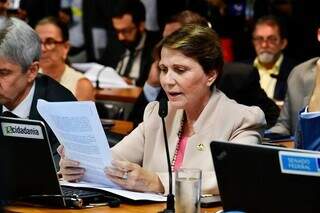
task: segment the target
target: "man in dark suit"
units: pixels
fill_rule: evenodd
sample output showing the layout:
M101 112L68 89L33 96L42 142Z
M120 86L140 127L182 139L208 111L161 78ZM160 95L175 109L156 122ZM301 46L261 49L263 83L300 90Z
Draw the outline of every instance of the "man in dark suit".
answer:
M101 62L102 63L108 66L115 67L119 74L129 80L132 80L137 86L142 86L148 77L149 70L152 63L152 53L153 47L158 40L158 35L154 33L148 32L145 29L145 10L144 6L140 0L116 0L113 6L112 24L117 36L118 40L121 44L121 46L115 42L109 42L105 53Z
M253 44L257 55L254 60L248 60L247 62L254 65L258 70L260 77L260 82L261 86L265 91L269 97L275 100L282 101L284 100L287 88L287 79L290 73L293 68L297 63L282 52L287 47L287 40L285 31L284 27L281 23L276 17L272 16L264 16L257 20L254 28L253 35Z
M261 87L259 83L259 76L257 70L253 67L249 65L240 63L226 63L223 68L223 73L221 78L217 85L218 88L223 92L230 98L235 100L239 103L249 106L256 106L260 107L265 114L266 120L269 127L273 126L276 122L279 115L280 111L279 107L267 96L265 92Z
M41 53L41 45L40 40L36 32L29 26L21 20L13 18L3 19L0 28L0 112L4 115L10 114L13 116L38 120L43 120L36 109L37 101L39 99L44 99L48 101L77 101L70 91L62 86L57 82L47 76L38 74L40 53ZM55 150L59 144L57 139L49 127L49 136L54 157L59 157Z

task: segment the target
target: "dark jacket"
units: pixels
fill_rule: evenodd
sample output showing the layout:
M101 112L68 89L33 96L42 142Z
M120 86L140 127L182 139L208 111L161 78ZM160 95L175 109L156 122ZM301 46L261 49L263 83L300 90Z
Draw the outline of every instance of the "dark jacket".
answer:
M293 59L288 57L285 54L279 70L279 74L278 76L274 76L277 80L275 87L274 94L273 98L277 100L284 100L287 89L287 79L292 69L297 65L297 61L296 61ZM251 64L253 64L254 60L255 59L252 59L244 61L244 63Z
M77 101L76 99L71 92L56 81L46 75L38 74L37 78L35 80L35 90L34 95L31 106L29 117L29 119L38 120L40 120L44 122L47 128L52 151L55 159L56 160L58 159L58 155L56 149L58 147L59 143L56 137L48 125L40 115L36 107L38 98L39 99L43 99L47 101L53 102L64 101ZM2 113L2 105L0 105L0 109Z
M152 54L153 49L155 45L159 40L159 35L156 33L151 32L147 32L144 47L142 51L140 69L139 73L139 77L136 82L137 87L138 86L143 86L148 77L149 72L153 61ZM108 43L108 45L102 59L100 63L115 68L120 60L122 60L122 58L125 53L126 49L117 41L117 42Z
M236 101L241 104L249 106L257 106L261 108L265 114L266 120L269 127L273 126L276 122L279 115L280 110L276 104L269 98L261 87L259 81L259 76L257 70L252 66L246 64L240 63L226 63L223 68L223 72L220 81L216 86L230 98ZM148 102L145 97L143 92L142 92L133 108L133 109L129 116L129 120L133 121L137 125L142 121L144 109ZM162 89L156 100L160 100L161 97L165 97L165 94Z

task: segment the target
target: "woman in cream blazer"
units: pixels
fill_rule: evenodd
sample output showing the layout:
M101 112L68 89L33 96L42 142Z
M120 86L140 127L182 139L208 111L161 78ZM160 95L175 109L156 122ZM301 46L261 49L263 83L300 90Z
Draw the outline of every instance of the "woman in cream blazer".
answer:
M160 82L169 100L168 105L168 114L165 119L173 172L182 167L187 168L200 168L203 174L202 193L218 193L217 184L209 145L212 140L216 140L243 143L257 143L261 140L260 132L265 124L264 113L257 107L249 107L239 104L228 98L220 91L215 88L215 83L220 77L223 64L222 56L217 36L211 28L194 25L186 25L163 40L158 47L157 56L159 60ZM113 166L106 169L105 173L109 179L122 187L130 190L163 193L168 193L168 173L161 119L158 114L159 103L153 102L146 107L143 122L117 145L112 148L113 160ZM74 166L78 163L70 160L63 155L60 165L62 176L67 180L78 180L83 176L84 170Z
M264 123L264 113L257 107L249 107L238 104L234 101L228 98L218 89L214 89L213 94L198 119L194 124L194 134L189 137L182 166L184 168L198 168L202 170L203 176L202 188L203 193L218 193L217 185L210 148L210 142L214 140L256 144L260 139L259 131ZM158 114L158 110L159 106L158 102L152 102L146 108L144 116L144 120L135 130L112 149L115 158L124 160L141 165L145 169L157 173L167 193L168 191L168 173L161 119ZM170 155L172 160L178 141L178 133L180 129L180 122L183 116L183 109L175 109L171 106L169 101L168 115L165 119L169 145Z

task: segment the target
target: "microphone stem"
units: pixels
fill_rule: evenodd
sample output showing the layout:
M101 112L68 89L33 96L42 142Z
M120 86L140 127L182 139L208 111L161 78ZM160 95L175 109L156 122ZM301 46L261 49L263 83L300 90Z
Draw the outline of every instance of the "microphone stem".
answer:
M101 74L105 67L103 66L98 72L96 82L96 89L103 89L100 87L100 83L99 78Z
M165 144L167 159L168 168L169 178L169 194L172 194L172 174L171 165L169 151L167 136L165 125L165 122L163 117L161 118L162 120L163 132L164 134Z
M166 130L165 125L164 117L161 116L163 129L164 136L165 142L166 153L167 159L168 168L169 182L169 193L167 196L167 208L162 212L167 213L174 213L175 211L175 206L174 202L175 202L173 193L172 192L172 174L170 158L169 152L169 148L168 143Z

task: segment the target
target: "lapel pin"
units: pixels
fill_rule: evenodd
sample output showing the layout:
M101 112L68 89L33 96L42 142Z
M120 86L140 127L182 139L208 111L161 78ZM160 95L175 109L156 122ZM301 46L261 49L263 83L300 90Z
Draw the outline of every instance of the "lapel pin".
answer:
M200 151L204 151L205 147L205 145L201 143L202 144L199 144L195 147Z

